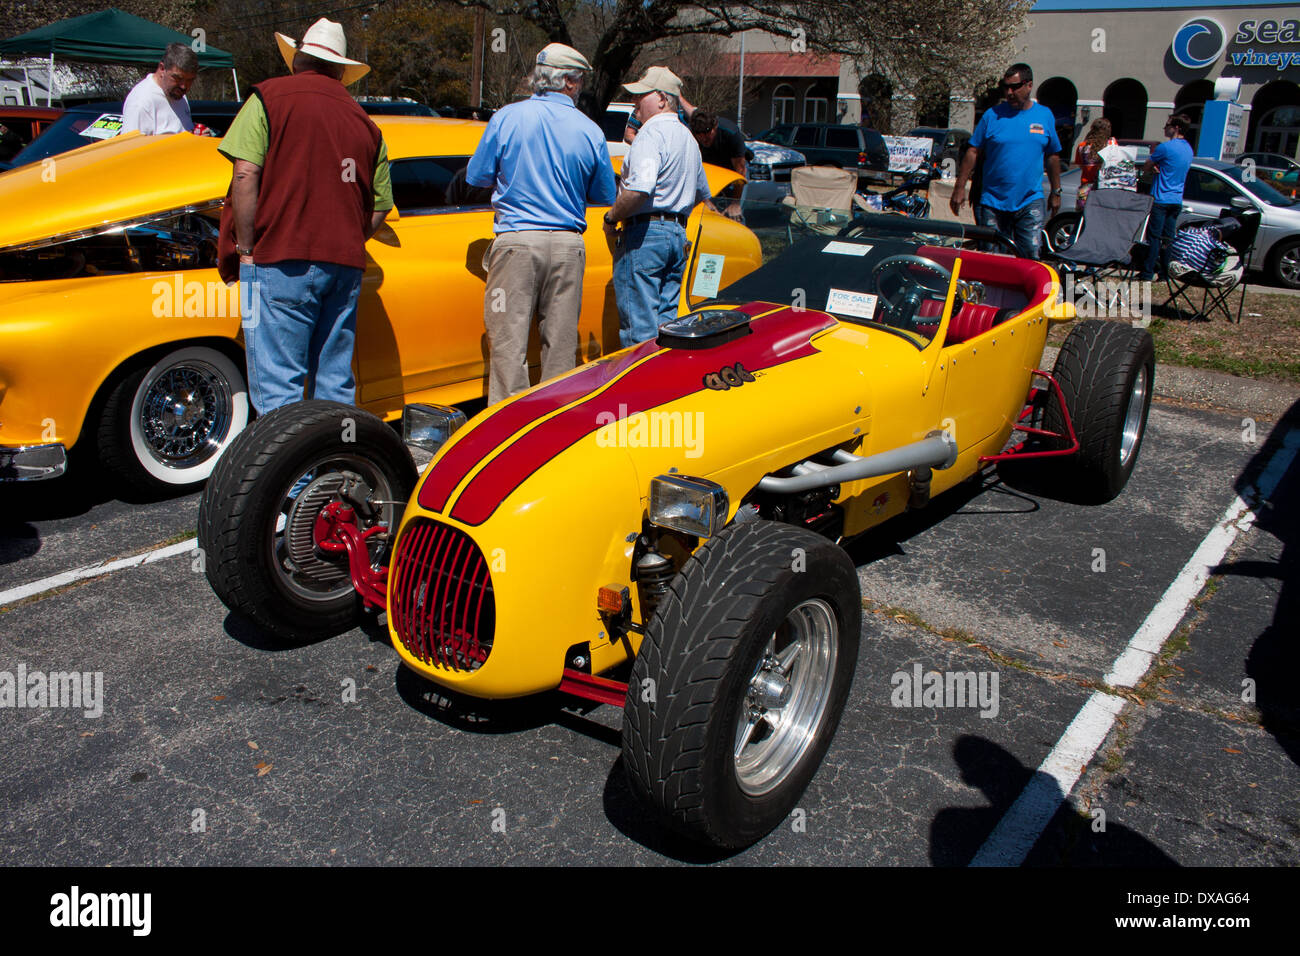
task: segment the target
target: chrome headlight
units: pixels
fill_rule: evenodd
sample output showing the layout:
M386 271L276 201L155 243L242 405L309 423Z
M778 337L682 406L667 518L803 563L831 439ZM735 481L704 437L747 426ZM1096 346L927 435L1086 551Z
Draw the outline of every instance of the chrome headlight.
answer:
M450 406L426 404L407 404L403 411L403 441L417 458L424 458L426 463L450 438L459 428L466 424L467 418L460 409Z
M726 523L729 507L728 495L723 487L709 480L679 475L661 475L651 480L650 489L649 520L654 525L701 538L711 537Z

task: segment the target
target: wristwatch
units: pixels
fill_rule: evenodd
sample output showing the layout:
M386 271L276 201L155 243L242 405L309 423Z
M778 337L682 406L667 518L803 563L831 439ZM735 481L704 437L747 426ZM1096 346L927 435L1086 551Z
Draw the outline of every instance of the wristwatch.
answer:
M1058 196L1058 197L1062 195L1062 190L1059 186L1058 188L1052 189L1050 194L1053 196Z
M236 245L236 251L239 256L251 256L253 253L253 249L251 246L246 248Z
M605 213L603 217L604 223L611 226L616 224L617 220L613 219L609 213Z

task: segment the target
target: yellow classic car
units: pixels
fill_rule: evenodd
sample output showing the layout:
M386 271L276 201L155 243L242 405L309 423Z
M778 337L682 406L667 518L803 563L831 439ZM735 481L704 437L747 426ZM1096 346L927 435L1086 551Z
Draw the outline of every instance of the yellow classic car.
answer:
M212 138L127 134L0 175L0 471L0 481L53 477L65 471L69 448L97 448L102 463L128 486L154 491L192 485L207 479L217 458L249 421L238 287L222 283L215 268L217 224L231 169ZM359 310L354 366L359 406L385 419L395 419L410 401L456 403L484 395L487 348L482 322L483 254L493 235L490 205L450 205L448 186L476 148L484 123L419 117L375 117L389 147L396 208L367 247L368 261ZM691 259L682 294L682 312L703 299L690 293L698 265L722 274L706 276L702 292L734 280L760 265L759 241L747 228L700 206L690 218ZM586 234L587 268L580 328L581 359L589 360L619 347L610 248L600 226L604 208L592 207ZM707 167L714 194L738 177L732 171ZM535 346L529 363L539 365Z

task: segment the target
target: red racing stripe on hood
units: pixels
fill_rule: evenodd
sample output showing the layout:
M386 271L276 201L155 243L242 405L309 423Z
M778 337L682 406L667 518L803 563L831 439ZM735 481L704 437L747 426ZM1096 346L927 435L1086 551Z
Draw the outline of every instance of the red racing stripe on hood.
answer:
M697 350L669 349L628 372L607 390L542 423L506 448L473 478L454 506L451 517L471 526L480 524L492 515L500 503L543 465L609 420L600 421L602 414L631 415L667 404L704 389L703 376L740 362L749 372L771 368L816 353L809 340L814 333L834 326L835 320L821 311L785 309L752 321L750 335L716 348Z
M534 421L578 399L616 378L637 362L659 350L655 341L647 341L628 352L590 363L572 374L532 391L507 405L476 426L445 454L434 467L421 488L417 503L427 510L441 512L454 489L477 464L518 431Z

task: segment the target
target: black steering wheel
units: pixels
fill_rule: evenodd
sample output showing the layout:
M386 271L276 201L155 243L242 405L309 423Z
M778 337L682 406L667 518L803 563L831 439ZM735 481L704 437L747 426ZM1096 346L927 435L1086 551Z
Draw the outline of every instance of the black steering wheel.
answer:
M945 299L952 279L951 271L931 259L917 255L906 254L887 257L876 264L872 271L872 284L878 297L879 319L890 326L908 331L916 331L919 307L927 299Z

